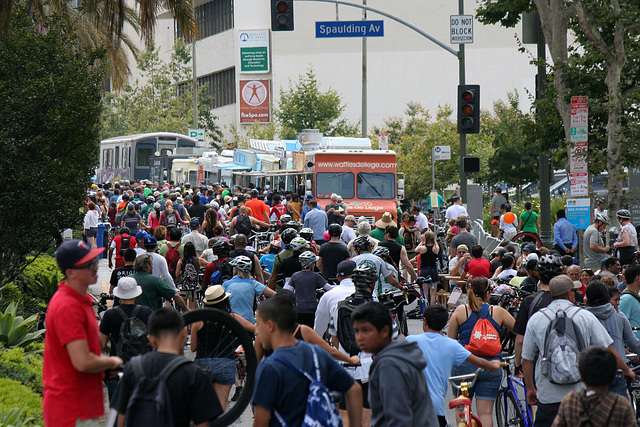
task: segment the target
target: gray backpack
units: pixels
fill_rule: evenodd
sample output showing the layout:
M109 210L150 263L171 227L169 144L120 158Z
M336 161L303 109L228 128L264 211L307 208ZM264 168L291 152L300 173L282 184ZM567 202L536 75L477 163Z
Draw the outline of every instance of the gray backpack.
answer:
M580 331L572 319L581 308L573 307L575 309L571 315L563 310L558 311L554 318L550 317L547 309L539 310L551 321L545 334L544 349L541 362L541 372L552 384L565 385L577 384L580 380L580 376L578 368L578 361L581 351L587 347Z

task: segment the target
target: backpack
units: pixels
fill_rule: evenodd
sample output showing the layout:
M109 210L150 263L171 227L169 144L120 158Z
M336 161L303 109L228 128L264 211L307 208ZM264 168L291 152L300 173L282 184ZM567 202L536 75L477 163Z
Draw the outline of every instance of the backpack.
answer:
M338 303L336 315L336 323L335 328L337 332L337 337L344 350L351 356L357 355L360 353L360 349L356 342L351 317L352 312L360 305L368 301L364 300L365 299L356 298L353 295Z
M167 262L169 272L172 278L175 279L176 273L176 269L178 261L182 258L178 249L181 243L179 243L173 247L167 242L168 249L165 255L165 258Z
M407 251L414 251L417 246L417 244L414 232L410 232L405 230L404 234L403 232L404 245Z
M276 356L269 356L274 360L278 361L310 382L306 408L304 418L301 427L308 427L324 426L331 427L342 427L343 424L329 390L321 381L321 376L317 353L315 347L311 346L313 354L315 369L315 378L308 373L297 367L287 360ZM277 410L274 410L274 414L282 426L286 427L287 424Z
M199 273L197 269L192 262L184 262L184 270L181 275L180 282L184 287L194 288L199 286Z
M488 308L485 314L483 309L478 314L479 318L472 330L469 342L465 347L469 351L476 356L493 357L498 356L502 349L501 339L498 332L493 324L488 319L489 311Z
M166 382L172 373L179 367L186 363L193 363L184 357L177 357L167 364L157 376L153 377L149 377L145 374L141 355L130 359L131 371L137 380L137 384L134 389L127 405L124 427L144 426L165 427L174 426L174 422L169 392L167 386Z
M146 353L152 349L147 338L147 331L145 323L137 317L142 306L137 305L129 318L119 305L114 308L122 317L123 321L120 327L120 337L116 345L116 355L122 358L126 364L132 357Z
M564 385L577 384L580 380L580 374L578 368L578 359L581 351L586 348L581 332L575 324L572 319L580 309L576 307L576 309L570 317L563 309L557 312L555 318L549 317L547 308L540 311L551 321L545 334L544 347L544 352L541 361L541 373L553 384Z
M165 226L169 229L177 226L177 218L175 212L174 212L170 214L164 213L166 214L165 221Z
M121 226L120 225L122 221L123 217L127 210L125 205L125 207L116 213L115 217L115 221L117 226Z
M120 249L118 253L121 256L123 256L123 251L131 247L131 236L129 235L122 235L120 245Z
M251 220L248 215L238 215L236 218L235 230L236 234L243 234L249 238L252 229Z
M233 267L229 263L229 259L225 260L227 261L221 262L218 260L214 261L215 265L216 265L217 269L210 277L211 285L221 284L233 277Z

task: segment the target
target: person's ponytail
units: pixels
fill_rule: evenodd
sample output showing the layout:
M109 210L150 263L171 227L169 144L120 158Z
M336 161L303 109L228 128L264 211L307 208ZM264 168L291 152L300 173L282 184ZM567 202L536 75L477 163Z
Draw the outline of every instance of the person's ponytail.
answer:
M467 293L469 306L472 311L477 312L481 310L482 306L485 302L484 298L486 294L490 289L490 284L487 278L481 276L473 278L468 285Z

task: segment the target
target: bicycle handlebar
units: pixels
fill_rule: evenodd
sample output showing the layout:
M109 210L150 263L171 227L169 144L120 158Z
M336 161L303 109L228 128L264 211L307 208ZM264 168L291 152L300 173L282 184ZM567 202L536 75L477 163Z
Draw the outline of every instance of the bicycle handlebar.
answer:
M468 382L465 380L472 380L470 384L467 384L467 387L472 388L475 384L479 374L486 371L486 370L482 368L478 368L474 373L456 376L449 377L449 381L452 385L454 387L459 391L462 387L463 383ZM459 381L462 383L458 384L455 382Z

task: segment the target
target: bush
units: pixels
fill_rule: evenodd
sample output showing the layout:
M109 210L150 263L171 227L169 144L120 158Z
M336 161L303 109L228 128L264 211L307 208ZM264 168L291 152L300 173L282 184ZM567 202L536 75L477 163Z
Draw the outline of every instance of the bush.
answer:
M23 270L23 274L32 278L36 277L41 273L48 272L50 273L57 272L61 274L54 257L46 254L41 254ZM27 257L27 261L31 261L34 257Z
M28 387L39 394L43 393L42 377L43 361L42 356L38 354L27 354L23 348L14 348L0 351L0 377L15 380Z
M9 305L14 301L18 305L21 301L23 296L21 291L18 286L14 282L10 282L3 288L1 292L0 307L0 311L4 312Z
M17 381L7 378L0 378L0 407L5 409L24 406L24 410L23 414L27 417L33 417L36 424L42 424L42 412L41 403L42 397L26 386Z

